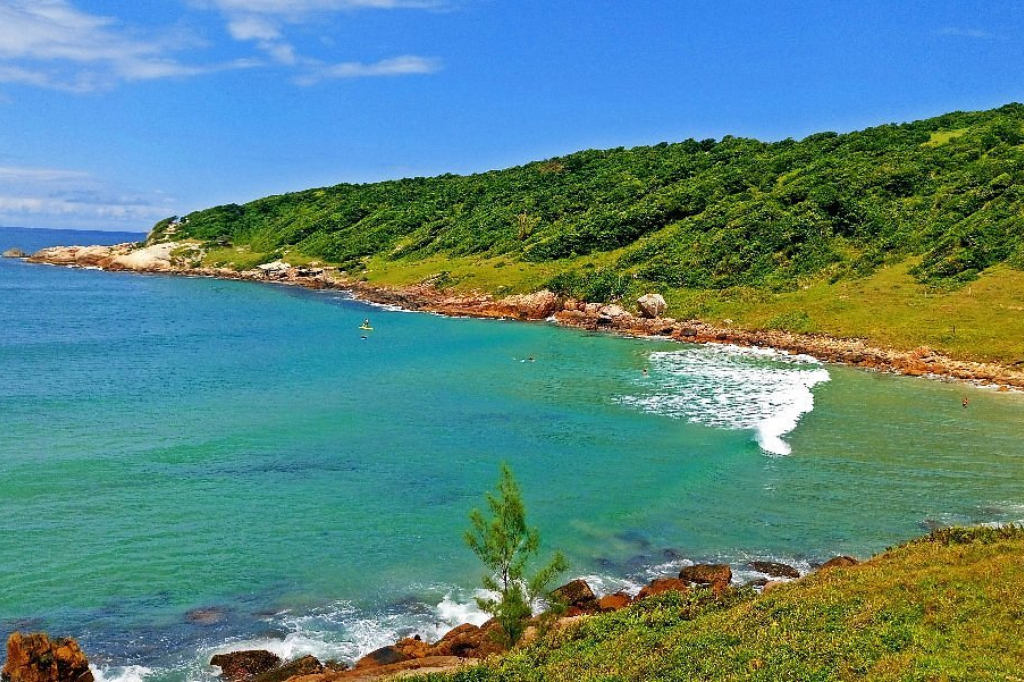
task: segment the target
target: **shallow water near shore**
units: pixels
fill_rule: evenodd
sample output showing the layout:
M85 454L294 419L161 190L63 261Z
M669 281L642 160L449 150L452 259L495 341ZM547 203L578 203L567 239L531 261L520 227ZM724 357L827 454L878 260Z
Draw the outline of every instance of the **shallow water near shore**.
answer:
M496 482L499 461L511 463L546 547L565 550L573 571L609 592L689 561L775 559L806 567L839 553L867 556L940 524L1024 520L1024 397L967 386L869 373L762 351L618 338L536 324L460 319L380 310L331 293L239 282L74 270L0 260L0 417L0 637L20 628L76 636L105 679L208 679L210 652L250 646L349 660L414 631L429 639L478 614L470 605L480 568L460 540L469 512ZM130 238L120 234L0 229L0 249ZM358 325L368 316L376 329L365 338Z

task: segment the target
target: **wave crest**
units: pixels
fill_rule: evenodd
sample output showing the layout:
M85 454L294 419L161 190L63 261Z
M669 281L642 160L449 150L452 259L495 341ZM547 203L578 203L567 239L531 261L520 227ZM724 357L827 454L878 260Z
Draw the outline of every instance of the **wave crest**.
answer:
M724 345L709 345L677 351L654 352L649 357L651 371L648 377L637 380L638 394L619 396L619 402L650 412L719 428L753 430L755 440L764 451L776 455L790 455L791 447L782 437L795 429L801 417L812 410L814 405L813 387L830 379L828 372L817 359L804 355L790 355L775 350Z

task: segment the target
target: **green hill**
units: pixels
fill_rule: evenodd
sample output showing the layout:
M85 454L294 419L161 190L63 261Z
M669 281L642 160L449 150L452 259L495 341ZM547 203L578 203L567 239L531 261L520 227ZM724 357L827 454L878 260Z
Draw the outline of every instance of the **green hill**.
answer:
M1009 528L947 529L887 552L857 566L820 572L759 597L741 595L718 603L706 591L684 596L672 592L642 601L625 610L588 619L505 657L450 676L434 675L424 679L453 682L586 681L592 680L641 681L675 680L736 681L954 681L1018 680L1024 667L1024 607L1019 596L1024 588L1024 532L1019 528Z
M602 151L585 151L505 170L465 176L450 175L308 190L203 210L154 227L153 239L190 237L213 244L206 261L250 265L286 254L291 262L317 260L338 265L354 276L385 284L408 284L442 272L448 284L497 292L548 288L586 300L609 300L652 289L666 292L675 314L734 319L739 324L856 335L898 345L926 343L975 359L1015 360L1024 352L1008 339L1021 339L1024 328L1005 328L1004 314L990 321L991 305L967 311L960 332L975 330L977 338L956 338L957 293L989 272L1011 275L1010 307L1024 285L1017 273L1024 265L1024 105L1012 104L991 111L954 113L911 123L881 126L847 134L823 133L771 143L735 137ZM899 320L882 320L881 330L847 323L849 315L792 295L818 289L823 299L835 299L831 286L870 279L896 265L905 299L953 295L940 306L923 305L923 318L901 333ZM877 305L866 299L865 314Z

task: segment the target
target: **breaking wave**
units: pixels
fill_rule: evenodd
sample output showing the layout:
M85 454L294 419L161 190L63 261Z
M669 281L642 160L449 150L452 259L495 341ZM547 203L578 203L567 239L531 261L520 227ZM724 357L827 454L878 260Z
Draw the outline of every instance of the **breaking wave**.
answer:
M792 447L782 438L795 429L802 416L813 409L814 399L811 388L830 379L829 374L819 361L807 355L790 355L775 350L724 345L708 345L679 351L655 352L649 356L650 375L637 380L638 394L619 396L619 402L650 412L719 428L753 430L755 440L764 451L776 455L789 455Z

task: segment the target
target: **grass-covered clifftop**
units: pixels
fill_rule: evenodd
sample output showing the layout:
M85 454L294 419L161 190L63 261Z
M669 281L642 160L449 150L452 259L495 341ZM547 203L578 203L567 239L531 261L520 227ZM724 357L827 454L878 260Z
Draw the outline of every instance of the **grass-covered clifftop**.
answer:
M884 681L939 680L971 682L1019 679L1024 666L1024 601L1024 530L1011 528L947 529L894 549L860 565L816 573L757 598L750 597L716 602L706 592L684 596L674 592L641 601L626 610L591 618L500 659L449 676L435 675L425 679L453 682L585 681L590 680L644 681L669 680L740 681Z
M585 151L505 170L314 189L203 210L155 226L153 239L189 237L214 244L207 261L250 265L286 254L291 261L314 259L336 264L353 275L386 284L408 284L443 272L446 283L499 292L547 287L582 299L606 300L654 289L666 292L675 314L735 320L739 324L856 335L905 346L927 343L957 355L1011 361L1024 353L1008 339L1024 337L1024 326L1006 320L1024 284L1024 105L1011 104L992 111L952 113L926 120L844 134L825 133L773 143L735 137L603 151ZM859 281L877 290L871 279L881 275L902 290L897 308L912 301L908 325L883 305L882 318L872 315L876 300L849 300ZM1010 283L1007 300L976 305L961 292L991 274ZM847 303L835 307L834 286L846 285Z

